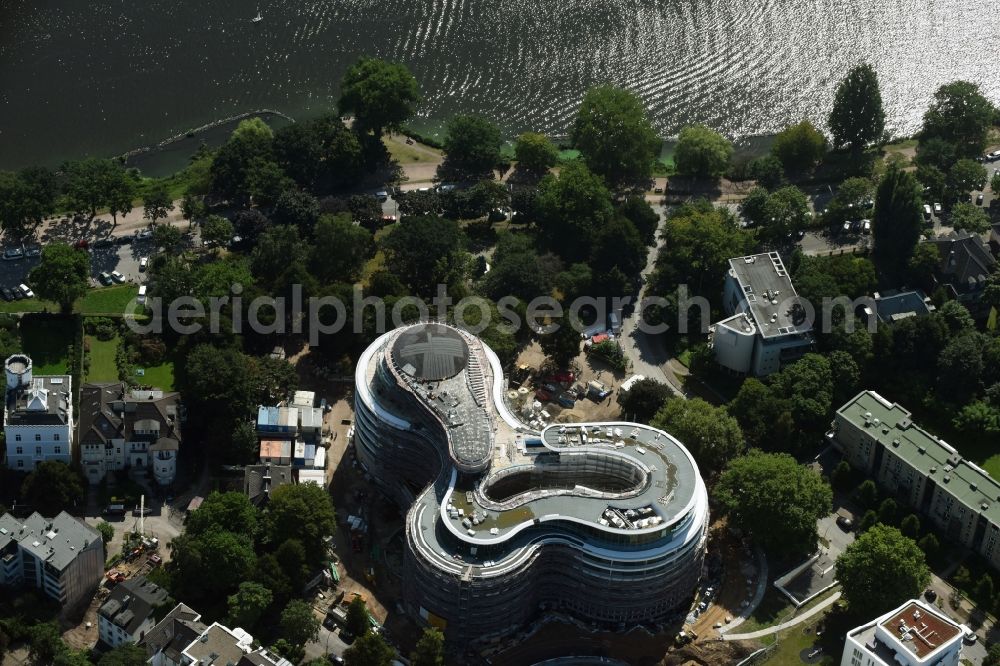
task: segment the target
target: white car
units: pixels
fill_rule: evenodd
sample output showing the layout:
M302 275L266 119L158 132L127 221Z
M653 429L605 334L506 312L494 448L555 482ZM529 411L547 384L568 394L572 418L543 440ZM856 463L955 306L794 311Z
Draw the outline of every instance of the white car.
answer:
M991 162L1000 159L1000 150L994 151L986 154L986 160Z
M148 257L141 257L139 261L139 269L142 273L143 272L147 269L148 265Z
M22 283L18 285L18 289L22 292L25 298L34 298L35 296L32 290L26 285L26 284Z
M125 283L125 278L123 274L116 270L111 272L110 276L112 280L118 283Z
M136 298L138 304L143 304L146 302L147 286L145 285L141 285L138 291L137 300Z
M148 229L143 229L137 232L136 233L136 238L141 240L144 239L151 238L153 234L153 230L146 228Z
M932 210L929 204L924 204L923 208L924 216L928 218L930 218L932 214Z
M935 202L933 205L933 209L935 214L941 214L942 210L942 206L939 202Z

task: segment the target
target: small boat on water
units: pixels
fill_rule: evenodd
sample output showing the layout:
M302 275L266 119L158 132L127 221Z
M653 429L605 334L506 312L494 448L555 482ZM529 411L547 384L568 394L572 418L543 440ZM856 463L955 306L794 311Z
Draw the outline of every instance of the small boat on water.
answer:
M251 19L252 22L255 23L261 22L263 19L258 7L258 11L256 15L256 16Z

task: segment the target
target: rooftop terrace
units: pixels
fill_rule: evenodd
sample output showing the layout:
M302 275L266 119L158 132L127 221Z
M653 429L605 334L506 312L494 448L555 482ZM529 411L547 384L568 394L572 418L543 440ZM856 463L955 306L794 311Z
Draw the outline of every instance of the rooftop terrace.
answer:
M737 281L749 306L749 310L759 333L765 338L809 332L811 327L808 323L788 273L778 253L771 252L730 259L730 272Z

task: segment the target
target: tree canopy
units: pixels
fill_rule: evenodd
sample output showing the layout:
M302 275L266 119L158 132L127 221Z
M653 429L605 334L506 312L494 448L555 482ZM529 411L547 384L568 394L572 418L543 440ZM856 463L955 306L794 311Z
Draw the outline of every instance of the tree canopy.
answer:
M228 618L233 625L252 631L273 600L272 591L260 583L251 581L240 582L237 592L229 596L227 600Z
M334 533L336 528L336 519L333 506L329 495L324 488L314 484L294 484L279 487L271 493L265 522L268 541L276 545L291 539L300 541L303 545L308 562L317 564L322 561L325 551L324 539Z
M758 542L768 551L789 554L812 552L817 542L817 520L832 510L832 489L816 472L798 463L792 456L782 453L766 453L752 449L747 455L734 458L722 474L716 487L715 498L729 515L732 523L750 531Z
M3 231L16 237L23 235L32 227L40 225L43 219L55 211L55 201L58 190L55 175L48 169L37 167L15 172L0 172L0 227Z
M346 71L341 84L341 93L338 105L341 115L354 115L354 129L379 136L386 130L399 130L404 123L415 114L420 98L417 82L405 65L368 57L362 57Z
M464 275L467 265L467 256L464 250L465 236L456 222L433 216L414 216L405 218L382 240L382 248L385 254L387 268L396 276L417 296L434 296L438 284L451 285Z
M877 616L897 606L906 600L918 597L930 580L930 572L926 564L924 554L913 540L906 537L896 528L877 523L857 538L836 560L836 576L842 587L843 594L851 608L868 616Z
M395 651L390 647L380 633L369 632L357 639L344 653L345 665L350 666L390 666L395 656Z
M785 169L803 172L811 170L823 157L827 149L827 138L809 120L803 120L798 123L787 127L776 135L772 147L772 152L781 162Z
M675 150L674 159L679 175L706 178L719 178L728 167L733 151L733 145L717 132L703 125L686 126L681 130Z
M957 156L970 158L978 156L986 147L987 134L994 118L995 108L981 93L977 84L959 80L941 86L935 93L933 102L925 113L921 139L939 138L955 147Z
M873 68L866 63L853 68L838 86L828 122L833 138L834 146L838 148L849 146L854 149L863 148L882 139L885 126L885 115L877 76Z
M410 656L410 660L413 666L444 666L444 635L436 628L430 627L425 629Z
M967 202L960 202L953 207L949 214L948 223L956 231L968 231L977 234L982 234L990 229L990 219L988 215L982 208Z
M515 142L515 158L519 168L536 177L543 175L556 165L559 153L554 144L543 134L535 132L527 132L520 135Z
M540 183L538 200L541 238L544 246L568 261L584 260L589 256L596 230L610 221L614 215L611 194L600 177L595 174L582 162L571 162L561 169L558 176L548 175Z
M54 516L64 510L68 510L77 505L84 498L84 483L79 472L61 461L47 460L37 464L34 470L24 479L21 489L21 493L26 501L37 511L45 516Z
M644 187L651 180L653 164L659 154L662 141L653 128L641 100L632 92L611 86L597 86L588 90L583 99L571 132L572 144L579 150L589 169L603 178L608 185L614 188Z
M89 287L90 273L90 257L89 253L64 243L49 243L42 250L40 263L28 274L30 283L41 298L58 303L64 312L71 312L74 302L85 294Z
M723 407L716 407L699 398L689 400L679 399L669 399L655 415L650 424L671 434L688 448L706 475L721 470L730 459L742 452L744 445L743 435L738 423Z
M877 189L872 233L875 260L880 269L892 275L899 275L904 269L920 237L922 226L922 206L921 189L913 175L893 165L887 171Z
M453 117L447 124L444 142L445 158L439 169L439 176L443 179L468 180L479 180L492 177L493 171L500 165L502 140L499 128L481 116L462 114Z
M673 395L671 390L667 385L650 378L645 378L633 384L629 390L618 394L618 400L621 405L623 415L633 421L647 423Z
M300 599L293 599L286 606L280 615L279 629L282 636L293 645L301 646L310 641L316 640L319 634L320 622L316 617L310 604Z

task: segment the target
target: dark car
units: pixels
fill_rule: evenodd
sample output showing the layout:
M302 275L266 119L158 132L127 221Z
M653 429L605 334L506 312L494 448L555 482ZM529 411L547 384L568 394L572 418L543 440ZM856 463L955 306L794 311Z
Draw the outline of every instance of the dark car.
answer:
M332 664L336 664L341 665L346 663L343 657L330 653L332 654L328 654L328 659Z
M0 288L0 294L5 301L12 301L16 299L14 291L6 287L2 287L4 288Z
M924 595L927 600L933 603L937 597L937 593L932 589L929 588L925 590Z
M356 636L345 628L341 628L339 635L340 639L346 644L350 645L356 640Z
M128 245L132 243L134 237L128 236L119 236L114 239L114 242L118 245Z
M844 516L838 516L836 522L839 527L846 532L852 531L854 526L853 522L851 519Z
M106 237L97 240L92 244L93 248L106 248L114 246L115 243L113 239Z

